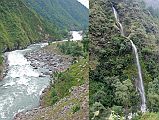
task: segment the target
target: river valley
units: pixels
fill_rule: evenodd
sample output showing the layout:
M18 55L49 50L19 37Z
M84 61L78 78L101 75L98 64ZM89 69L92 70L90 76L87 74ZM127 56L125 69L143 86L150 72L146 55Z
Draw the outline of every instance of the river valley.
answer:
M39 69L34 67L33 65L33 61L35 64L34 58L37 57L36 52L37 51L38 51L42 48L48 45L47 43L40 43L42 44L37 44L31 45L27 48L23 50L17 50L10 52L5 53L6 58L7 56L8 70L6 74L6 75L2 81L0 81L0 102L1 100L0 107L0 120L11 120L16 113L23 111L29 110L39 106L40 96L43 90L49 85L50 79L50 75L48 74L42 75L45 71L49 71L47 67L43 67L43 69ZM30 55L31 54L35 55L34 56L32 60L29 59ZM79 36L76 31L75 35L79 37ZM73 35L73 39L77 39L74 37ZM38 55L40 56L40 52ZM25 56L27 53L27 57ZM54 59L53 59L52 60L53 63ZM39 60L41 59L40 57Z

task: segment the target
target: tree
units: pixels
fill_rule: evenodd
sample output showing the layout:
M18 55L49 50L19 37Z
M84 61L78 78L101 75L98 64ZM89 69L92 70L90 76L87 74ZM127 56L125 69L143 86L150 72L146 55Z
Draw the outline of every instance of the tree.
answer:
M114 85L116 89L115 94L115 98L118 104L123 106L124 108L126 118L127 116L128 118L128 113L130 112L132 104L132 101L136 101L137 102L136 98L137 98L136 94L137 95L135 91L134 92L134 87L130 79L128 79L121 82L120 80L119 82L119 80L114 83Z
M159 110L159 82L158 78L155 78L154 81L150 82L149 81L148 88L148 95L146 96L148 96L149 110L153 112L158 112Z
M109 117L111 113L110 109L106 109L100 102L95 102L91 108L90 109L90 119L93 120L105 120Z
M89 48L89 39L88 34L86 34L83 39L82 41L83 45L83 50L84 52L88 52Z

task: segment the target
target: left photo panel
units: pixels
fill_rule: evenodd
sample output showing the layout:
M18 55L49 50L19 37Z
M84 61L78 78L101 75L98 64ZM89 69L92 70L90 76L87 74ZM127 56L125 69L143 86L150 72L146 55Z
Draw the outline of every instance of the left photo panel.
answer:
M0 120L89 120L89 52L89 40L88 36L89 14L89 0L1 0L0 3Z

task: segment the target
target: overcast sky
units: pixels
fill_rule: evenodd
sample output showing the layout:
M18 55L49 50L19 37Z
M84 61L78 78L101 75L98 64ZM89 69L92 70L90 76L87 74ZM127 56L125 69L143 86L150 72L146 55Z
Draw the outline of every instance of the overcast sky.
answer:
M89 8L89 0L77 0L80 2L85 6L88 8Z

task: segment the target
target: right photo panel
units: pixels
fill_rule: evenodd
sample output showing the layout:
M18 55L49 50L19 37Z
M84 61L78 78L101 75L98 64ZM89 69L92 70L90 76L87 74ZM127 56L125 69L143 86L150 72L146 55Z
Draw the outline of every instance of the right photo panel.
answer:
M90 120L159 120L159 0L90 0L89 33L90 42L89 57L90 61L89 84L89 106Z

